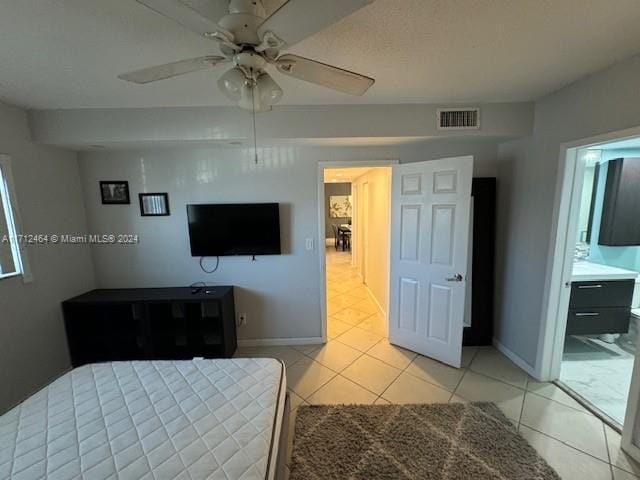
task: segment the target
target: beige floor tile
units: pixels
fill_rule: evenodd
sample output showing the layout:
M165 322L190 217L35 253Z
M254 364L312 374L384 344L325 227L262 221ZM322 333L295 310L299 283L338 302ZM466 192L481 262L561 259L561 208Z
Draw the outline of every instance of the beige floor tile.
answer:
M326 280L329 281L338 283L342 278L344 274L344 272L343 272L339 270L335 271L327 271L326 274Z
M424 356L419 355L414 358L411 364L407 367L406 372L443 388L451 392L455 390L466 370L454 368Z
M608 426L605 425L605 430L609 454L610 456L610 462L615 466L625 471L640 477L640 464L636 462L621 449L621 435Z
M289 368L293 366L296 362L303 358L303 354L295 349L288 346L257 346L255 347L242 347L238 348L235 357L266 358L275 358L284 362L286 367Z
M296 409L301 405L306 403L303 398L298 395L293 391L289 389L288 388L288 392L290 399L290 410L292 411Z
M367 354L399 369L405 369L417 355L416 353L409 351L397 346L390 344L386 338L383 339L366 352Z
M359 288L362 286L362 282L358 279L350 279L352 280L342 281L340 283L341 289L346 292L350 292L349 291L354 289Z
M342 375L363 387L379 395L400 375L401 371L375 358L369 356L365 354L360 357L343 371Z
M463 347L462 351L461 366L462 368L466 368L469 367L474 356L476 355L478 348L476 347L470 346L472 347Z
M496 380L467 370L455 392L456 395L470 401L483 401L494 402L503 412L507 417L515 420L519 420L524 398L524 391L512 386Z
M450 397L449 403L469 403L467 400L454 394L451 398Z
M329 338L333 339L344 333L354 326L340 321L332 317L328 317L327 334Z
M366 318L356 325L363 329L383 336L387 336L387 321L382 315L378 314L374 314Z
M348 294L343 294L328 300L328 305L333 306L337 308L345 308L353 305L359 301L357 298L349 296Z
M351 307L347 307L339 310L331 315L338 320L355 326L360 323L366 318L371 315Z
M591 413L570 396L557 386L555 384L547 382L540 382L530 378L527 385L527 390L543 397L553 400L557 402L576 409L584 413Z
M327 289L326 292L326 297L327 301L329 301L333 299L342 295L342 293L334 290L332 289Z
M312 395L309 399L309 403L317 405L322 404L372 404L376 400L377 396L351 381L341 376L336 376Z
M360 274L353 270L349 269L343 273L340 279L341 281L346 282L351 282L355 281L356 282L360 285L363 283Z
M310 354L309 357L336 372L341 372L351 364L359 357L364 354L362 352L342 343L333 341L328 343L318 350Z
M337 316L337 314L341 312L344 308L328 302L326 310L326 314L329 316Z
M298 351L305 355L307 355L321 348L325 344L313 344L311 345L296 345L291 348L293 348Z
M391 405L391 402L381 397L378 397L374 403L376 405Z
M426 403L447 403L451 395L451 393L432 384L426 382L414 376L404 373L402 373L389 387L382 395L383 398L392 403L397 404Z
M287 373L287 379L290 389L304 399L308 397L334 377L336 373L320 364L314 361L309 358L305 358L296 363Z
M543 433L604 461L608 461L608 454L602 421L591 415L580 412L572 408L537 395L526 394L520 423L526 426Z
M355 327L336 338L336 340L358 350L365 352L372 347L382 339L382 336L361 329L357 327Z
M470 366L471 370L524 389L527 383L528 375L493 347L481 347L478 350Z
M616 480L637 480L639 477L616 467L612 467L613 471L613 479Z
M607 480L611 479L611 472L608 464L562 443L525 426L520 426L520 434L527 440L560 476L564 480Z
M360 286L349 290L348 293L350 296L358 298L362 300L367 299L369 299L369 294L367 290L364 286Z
M352 307L359 310L372 315L381 313L378 307L373 301L368 299L363 299L365 300L360 300L353 304ZM351 297L354 298L356 297Z

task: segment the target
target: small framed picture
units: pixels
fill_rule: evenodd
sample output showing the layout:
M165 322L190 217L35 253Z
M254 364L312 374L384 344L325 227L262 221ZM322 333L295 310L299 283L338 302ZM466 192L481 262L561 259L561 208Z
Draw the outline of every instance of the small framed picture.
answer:
M166 216L170 215L169 202L168 193L143 193L139 194L140 210L142 216Z
M113 205L130 204L129 186L127 181L99 181L102 203L104 205Z

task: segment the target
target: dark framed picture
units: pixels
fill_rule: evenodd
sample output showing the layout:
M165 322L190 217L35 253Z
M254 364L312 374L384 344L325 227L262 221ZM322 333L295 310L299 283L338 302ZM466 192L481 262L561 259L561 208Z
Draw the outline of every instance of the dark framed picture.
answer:
M99 181L102 203L104 205L113 205L130 204L129 186L127 181Z
M170 216L169 201L168 193L139 193L140 211L142 216Z

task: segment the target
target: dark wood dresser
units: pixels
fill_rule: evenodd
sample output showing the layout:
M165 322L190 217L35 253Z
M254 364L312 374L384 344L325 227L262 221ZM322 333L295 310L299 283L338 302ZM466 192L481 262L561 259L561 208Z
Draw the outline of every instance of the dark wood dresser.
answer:
M195 357L213 358L232 357L237 347L237 342L233 287L229 286L126 289L96 289L63 302L62 306L72 365L76 367L89 363L124 360L189 359Z

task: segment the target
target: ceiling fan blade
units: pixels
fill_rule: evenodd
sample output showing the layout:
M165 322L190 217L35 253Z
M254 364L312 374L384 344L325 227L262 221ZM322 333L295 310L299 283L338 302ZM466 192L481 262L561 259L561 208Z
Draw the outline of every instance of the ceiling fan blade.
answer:
M285 42L287 46L291 46L349 15L359 9L373 2L375 0L289 0L284 4L262 23L257 32L261 39L266 32L272 32Z
M374 79L352 72L295 55L285 54L278 58L277 63L277 69L282 73L298 79L319 85L348 94L361 96L375 83Z
M219 63L227 62L227 58L215 56L205 56L146 68L129 72L118 76L120 79L139 84L144 84L173 77L213 67Z
M137 2L154 11L201 35L219 30L220 28L217 24L218 20L228 13L228 1L224 0L136 0Z

